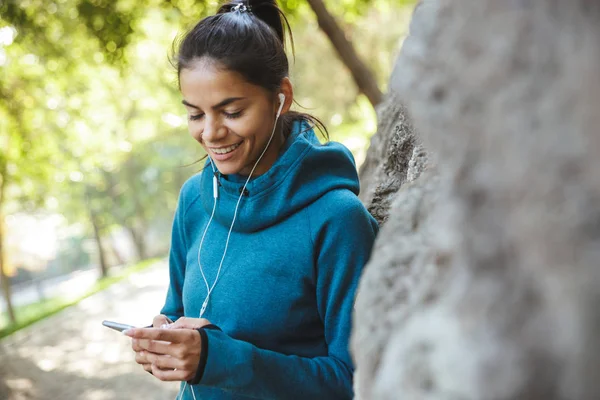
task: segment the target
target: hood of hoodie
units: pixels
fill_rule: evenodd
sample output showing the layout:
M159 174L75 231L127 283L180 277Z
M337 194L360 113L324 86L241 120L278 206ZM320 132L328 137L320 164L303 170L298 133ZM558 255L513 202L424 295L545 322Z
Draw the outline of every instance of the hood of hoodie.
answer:
M346 147L333 141L322 145L317 138L313 129L306 122L295 121L290 135L284 144L276 161L266 173L250 180L240 202L233 230L239 232L255 232L276 224L309 205L331 190L346 189L358 195L359 191L358 175L352 154ZM238 200L247 177L235 174L223 175L217 173L219 184L219 192L213 221L228 227L231 225ZM208 160L201 174L200 184L202 193L201 199L204 210L210 215L213 209L213 171Z

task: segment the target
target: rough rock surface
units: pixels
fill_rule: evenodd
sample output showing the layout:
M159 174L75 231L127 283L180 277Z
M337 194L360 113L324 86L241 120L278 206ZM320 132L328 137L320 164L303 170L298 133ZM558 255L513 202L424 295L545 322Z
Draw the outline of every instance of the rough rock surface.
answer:
M383 103L378 106L377 111L379 122L377 132L372 138L368 153L360 171L360 177L362 185L361 194L361 200L367 205L372 215L383 225L387 219L391 204L401 186L416 179L427 165L428 157L416 135L408 117L406 111L395 92L391 91L386 97ZM391 80L397 79L395 73Z
M600 399L600 381L596 378L600 365L600 136L600 2L589 0L477 0L425 0L416 12L391 82L393 97L402 101L400 124L409 113L419 135L383 132L370 154L384 154L380 169L371 176L365 200L384 223L372 257L360 284L356 305L352 348L357 367L357 399ZM407 160L414 158L408 146L392 146L413 141L436 157L436 167L408 178ZM378 187L383 206L377 210ZM376 170L368 165L362 173ZM384 120L380 126L396 125Z

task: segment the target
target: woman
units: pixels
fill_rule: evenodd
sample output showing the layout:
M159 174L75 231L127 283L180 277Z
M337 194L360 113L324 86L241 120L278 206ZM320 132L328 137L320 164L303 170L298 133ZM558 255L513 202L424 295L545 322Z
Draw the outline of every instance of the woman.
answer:
M375 238L377 226L358 198L359 183L353 159L348 149L337 143L320 144L311 126L323 126L313 116L289 111L294 98L284 46L283 16L274 1L238 1L222 6L218 14L201 20L183 39L176 59L183 102L188 112L190 134L201 144L209 157L203 171L183 184L175 217L170 256L170 284L164 307L151 328L133 329L125 333L133 338L136 361L157 378L166 381L183 381L180 397L188 399L244 399L253 398L286 399L351 399L353 367L348 346L355 289Z

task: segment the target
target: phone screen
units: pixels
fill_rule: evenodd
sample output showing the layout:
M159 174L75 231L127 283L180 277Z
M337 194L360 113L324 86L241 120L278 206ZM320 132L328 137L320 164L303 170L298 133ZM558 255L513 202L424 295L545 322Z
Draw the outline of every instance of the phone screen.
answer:
M111 321L104 320L101 324L107 327L118 331L121 332L128 329L135 328L135 326L119 323Z

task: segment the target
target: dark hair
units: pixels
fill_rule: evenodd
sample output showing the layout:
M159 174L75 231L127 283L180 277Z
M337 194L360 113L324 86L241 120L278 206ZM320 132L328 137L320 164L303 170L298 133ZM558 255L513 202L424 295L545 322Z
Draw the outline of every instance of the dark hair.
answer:
M173 63L177 67L178 79L183 69L191 68L194 62L200 58L207 57L216 61L226 69L240 74L249 82L274 93L278 90L282 80L289 75L289 64L285 49L285 35L284 22L293 47L293 39L289 22L274 0L233 0L221 6L217 14L203 19L182 38ZM323 123L317 118L308 114L290 111L281 116L279 122L284 135L288 137L294 121L303 120L318 128L326 139L329 139L328 131Z

